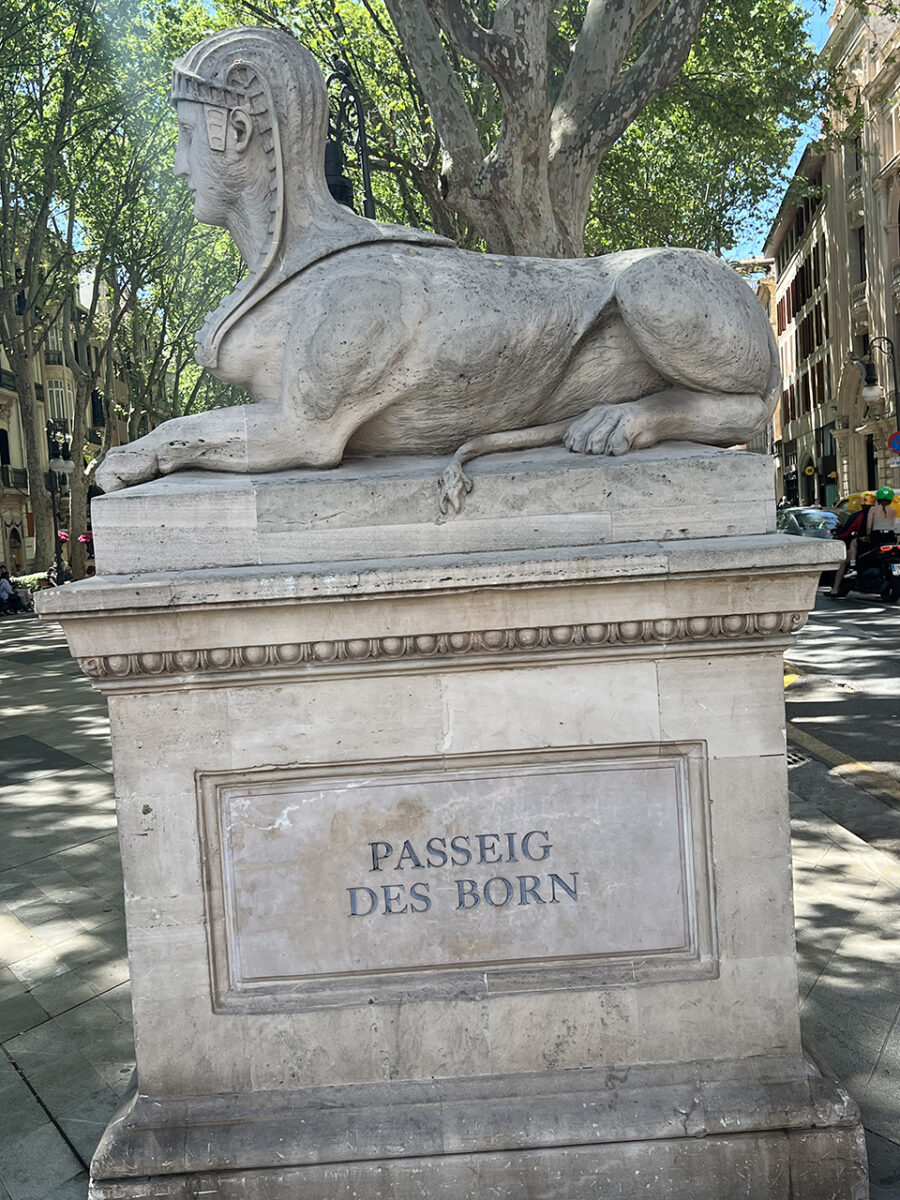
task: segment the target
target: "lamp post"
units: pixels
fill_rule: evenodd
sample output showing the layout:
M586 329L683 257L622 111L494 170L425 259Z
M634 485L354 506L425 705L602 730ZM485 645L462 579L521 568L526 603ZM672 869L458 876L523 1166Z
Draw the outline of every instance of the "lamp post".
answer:
M898 388L898 376L895 349L893 341L888 336L879 336L869 340L869 354L864 362L865 369L864 384L862 394L867 407L883 398L883 392L878 380L877 373L871 354L872 349L877 350L889 358L892 375L895 421L900 421L900 388Z
M75 469L75 464L69 456L69 447L65 425L52 418L47 421L46 429L49 463L49 488L52 504L57 579L57 584L62 582L62 545L59 535L59 496L63 493L64 482Z
M363 106L348 65L344 60L338 58L333 61L333 69L326 81L326 88L330 90L334 83L338 83L336 116L329 116L329 137L326 144L325 165L326 182L333 197L348 208L353 208L353 194L351 181L344 175L343 133L345 129L352 133L355 127L355 135L352 140L362 174L363 194L363 215L373 220L375 216L375 205L371 185L371 176Z

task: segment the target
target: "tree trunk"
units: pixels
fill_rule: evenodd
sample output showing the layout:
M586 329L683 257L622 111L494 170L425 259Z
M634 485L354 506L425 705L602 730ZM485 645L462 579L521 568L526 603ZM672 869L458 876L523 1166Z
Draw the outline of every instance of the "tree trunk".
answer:
M31 356L20 351L10 356L10 364L14 373L24 436L26 468L28 472L29 494L34 522L35 544L34 569L39 571L47 569L55 560L52 500L45 481L42 451L47 433L41 421L35 395L33 360Z
M492 26L483 26L466 0L384 0L428 105L443 149L442 189L446 203L478 231L488 250L506 254L564 257L580 256L594 177L605 154L640 112L675 80L689 54L707 0L587 0L582 27L573 46L558 34L558 7L549 0L495 0ZM486 153L446 46L468 62L497 89L503 112L499 135Z
M69 562L75 579L83 578L86 566L86 554L84 544L77 541L87 530L88 478L84 468L83 449L86 439L86 416L92 388L93 376L85 375L77 380L70 454L76 466L69 477L71 519L69 526ZM83 353L87 353L86 339Z

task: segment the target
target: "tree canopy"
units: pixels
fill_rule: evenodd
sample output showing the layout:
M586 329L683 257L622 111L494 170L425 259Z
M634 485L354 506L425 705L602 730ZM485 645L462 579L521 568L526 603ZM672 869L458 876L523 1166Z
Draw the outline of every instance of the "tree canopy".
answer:
M90 439L98 402L133 437L150 422L236 398L193 362L193 336L208 311L235 285L243 267L228 236L194 222L188 193L170 174L177 126L168 98L171 61L212 29L236 23L286 23L327 68L336 56L347 60L365 101L378 217L433 228L470 248L549 255L604 252L633 245L686 244L726 253L766 198L781 187L796 136L821 102L824 82L796 0L299 0L94 0L0 0L0 209L0 339L16 376L41 561L53 553L49 503L41 483L42 424L36 399L34 357L56 323L77 389L73 445L86 447L86 470L73 483L73 532L84 526L91 474L117 424L108 418L100 445Z
M516 124L545 130L537 144L513 146L510 112L530 89L535 70L515 59L521 78L514 96L502 84L502 69L485 62L483 38L508 28L512 6L481 0L468 4L423 0L413 5L387 0L304 0L278 7L278 14L320 58L347 57L365 95L380 207L385 217L431 226L468 244L513 253L580 252L585 224L587 253L640 245L677 243L724 253L739 240L762 205L783 189L796 138L822 105L826 81L807 31L808 12L795 0L709 0L690 9L699 22L694 42L679 40L680 71L669 56L664 70L653 56L662 36L674 55L672 4L615 4L602 0L525 8L543 15L548 61L536 84L541 104L532 97ZM576 81L594 97L573 108L582 124L576 165L571 164L573 136L552 141ZM627 16L626 28L619 29L617 66L597 50L597 38ZM418 29L428 18L443 35L428 42L437 66L422 67ZM462 168L459 148L445 127L466 126L470 167ZM578 68L585 57L605 62L606 92L595 71ZM255 3L234 4L230 13L263 12ZM630 108L619 102L647 84ZM538 39L533 20L519 36Z
M600 164L585 240L591 253L634 245L682 244L722 254L766 225L789 180L793 151L810 120L821 111L827 80L807 31L808 12L800 5L779 0L710 0L696 41L679 79L637 118Z

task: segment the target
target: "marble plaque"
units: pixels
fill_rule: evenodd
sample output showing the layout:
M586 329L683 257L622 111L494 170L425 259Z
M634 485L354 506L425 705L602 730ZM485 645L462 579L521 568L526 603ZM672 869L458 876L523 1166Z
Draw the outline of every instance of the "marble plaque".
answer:
M202 778L201 813L208 869L208 902L215 989L219 1002L258 994L340 995L342 982L403 977L407 989L419 974L508 972L532 979L538 967L708 960L711 941L704 810L687 753L663 754L613 757L596 749L445 760L444 764L359 764L339 770Z

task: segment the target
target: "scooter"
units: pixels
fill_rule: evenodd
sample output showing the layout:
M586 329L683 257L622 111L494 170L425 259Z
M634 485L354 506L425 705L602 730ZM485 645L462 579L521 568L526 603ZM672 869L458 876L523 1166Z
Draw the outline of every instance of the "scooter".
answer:
M866 593L879 593L882 600L894 604L900 597L900 546L889 544L870 546L858 555L856 568L849 567L838 589L838 595L842 597L851 591Z

